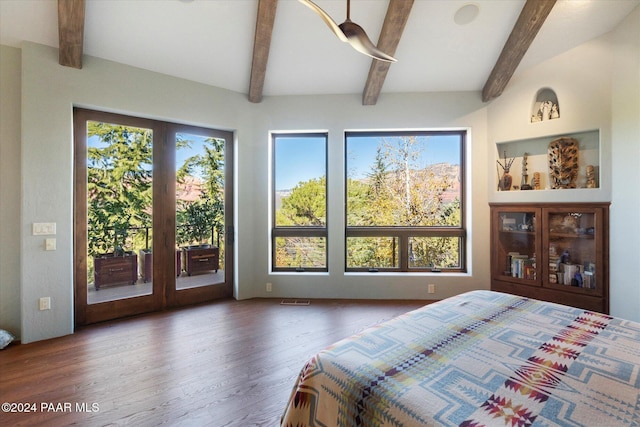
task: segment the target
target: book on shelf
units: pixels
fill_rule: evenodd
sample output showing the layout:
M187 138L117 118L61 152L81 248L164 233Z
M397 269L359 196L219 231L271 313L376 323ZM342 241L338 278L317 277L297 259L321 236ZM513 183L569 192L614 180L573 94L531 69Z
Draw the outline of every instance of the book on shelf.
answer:
M536 269L534 264L529 265L525 264L524 269L524 278L528 280L536 280Z
M584 266L579 264L561 263L559 265L558 271L555 273L557 277L557 282L551 282L570 286L590 289L595 283L593 275L593 272L585 271Z
M531 258L527 255L516 253L512 253L510 256L511 264L510 266L511 276L517 278L524 278L528 280L535 280L535 259Z

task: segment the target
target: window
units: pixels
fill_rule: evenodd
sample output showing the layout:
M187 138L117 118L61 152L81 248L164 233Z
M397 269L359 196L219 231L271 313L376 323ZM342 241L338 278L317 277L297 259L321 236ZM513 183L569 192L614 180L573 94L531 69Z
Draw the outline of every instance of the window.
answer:
M345 145L346 167L346 220L345 265L346 271L387 271L418 272L431 271L454 272L466 271L465 256L466 235L464 227L464 163L465 131L404 131L400 132L347 132Z
M327 134L321 133L297 134L279 134L272 134L273 166L272 211L272 271L327 271L327 182L326 178L327 164Z

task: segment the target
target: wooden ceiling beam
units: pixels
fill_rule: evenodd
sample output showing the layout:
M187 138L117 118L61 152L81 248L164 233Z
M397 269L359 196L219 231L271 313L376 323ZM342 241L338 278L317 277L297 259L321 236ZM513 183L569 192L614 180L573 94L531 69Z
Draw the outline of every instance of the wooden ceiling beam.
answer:
M487 102L500 96L543 24L556 2L556 0L527 0L511 33L482 91L482 101Z
M380 50L394 57L398 45L407 22L414 0L390 0L385 18L377 46ZM373 59L371 65L363 93L363 105L375 105L387 75L391 63Z
M259 0L254 41L253 55L248 97L250 102L257 103L262 102L263 90L270 47L277 6L277 0Z
M85 12L85 0L58 0L59 59L59 64L65 66L81 69L82 64Z

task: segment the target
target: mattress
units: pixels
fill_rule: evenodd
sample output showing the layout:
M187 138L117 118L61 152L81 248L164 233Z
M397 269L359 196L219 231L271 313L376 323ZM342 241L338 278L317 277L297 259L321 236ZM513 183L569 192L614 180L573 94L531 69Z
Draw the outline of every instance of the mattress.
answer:
M640 426L640 323L571 307L490 291L473 291L440 301L410 312L343 340L316 354L302 367L281 420L282 426L544 426Z

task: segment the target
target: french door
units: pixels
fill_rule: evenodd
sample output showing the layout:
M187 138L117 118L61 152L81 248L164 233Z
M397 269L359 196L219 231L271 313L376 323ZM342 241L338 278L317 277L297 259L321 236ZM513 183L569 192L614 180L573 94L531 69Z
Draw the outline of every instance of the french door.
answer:
M232 296L233 270L233 224L232 153L233 136L230 132L83 109L74 109L74 249L75 323L80 325Z

